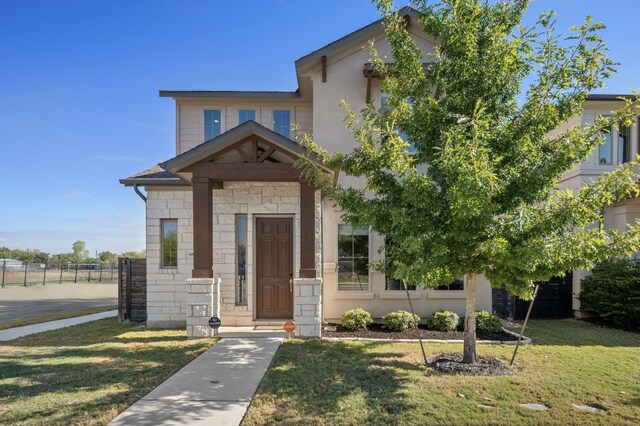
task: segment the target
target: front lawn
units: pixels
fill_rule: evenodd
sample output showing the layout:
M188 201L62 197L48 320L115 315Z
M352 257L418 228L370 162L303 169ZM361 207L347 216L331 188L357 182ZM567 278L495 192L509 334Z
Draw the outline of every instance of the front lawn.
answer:
M336 342L313 340L292 340L285 343L278 352L253 401L244 420L243 425L280 424L310 424L319 425L350 424L521 425L556 424L560 425L611 424L636 425L640 416L640 334L604 328L572 320L554 321L535 320L530 322L526 334L534 339L534 344L519 348L515 375L499 377L462 377L439 375L423 367L419 345L410 343ZM479 354L495 356L508 363L514 346L479 346ZM426 344L428 355L451 351L462 351L462 345ZM588 413L578 411L572 404L590 404L603 407L606 412ZM549 406L549 411L530 411L518 405L524 403L541 403ZM484 408L478 404L495 407Z
M75 326L28 336L8 342L0 342L0 424L31 425L106 424L126 408L142 397L214 343L214 339L186 340L184 330L148 330L131 323L120 323L114 317Z

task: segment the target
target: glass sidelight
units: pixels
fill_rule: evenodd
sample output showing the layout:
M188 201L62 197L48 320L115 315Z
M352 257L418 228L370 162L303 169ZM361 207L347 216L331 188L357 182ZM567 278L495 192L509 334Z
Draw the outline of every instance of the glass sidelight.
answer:
M246 266L247 260L247 215L236 215L235 219L236 239L236 305L247 305L247 282L246 277L247 270Z

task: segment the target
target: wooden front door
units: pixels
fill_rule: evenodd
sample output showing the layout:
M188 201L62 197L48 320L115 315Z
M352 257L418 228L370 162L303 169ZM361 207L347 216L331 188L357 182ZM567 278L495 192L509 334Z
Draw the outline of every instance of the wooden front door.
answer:
M256 218L256 246L257 268L256 272L257 280L257 318L268 318L289 319L293 318L293 294L291 280L293 276L293 220L289 218Z

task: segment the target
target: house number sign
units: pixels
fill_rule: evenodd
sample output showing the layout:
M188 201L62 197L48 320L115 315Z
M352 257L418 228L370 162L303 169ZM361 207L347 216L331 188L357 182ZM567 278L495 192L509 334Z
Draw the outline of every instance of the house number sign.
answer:
M217 330L221 325L221 321L219 317L214 316L210 318L208 322L209 325L212 329Z

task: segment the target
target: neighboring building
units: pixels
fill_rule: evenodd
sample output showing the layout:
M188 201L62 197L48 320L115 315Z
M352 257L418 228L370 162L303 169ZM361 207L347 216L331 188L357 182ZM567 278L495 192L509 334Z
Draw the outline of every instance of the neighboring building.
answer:
M299 89L293 92L161 91L159 96L173 98L176 103L176 157L121 181L125 186L146 187L147 247L147 323L149 327L186 326L190 337L208 333L205 319L218 312L224 325L280 324L287 319L296 319L298 335L319 336L322 321L338 321L342 312L353 307L362 307L378 318L394 310L408 308L405 292L384 274L367 268L369 262L378 259L382 239L367 228L354 227L341 222L341 214L325 196L302 180L293 163L304 150L297 144L292 125L313 134L314 140L330 152L349 150L357 144L342 123L345 113L338 105L345 97L356 111L372 100L380 105L380 84L368 66L368 55L361 47L373 38L382 54L391 52L379 20L295 61ZM437 290L411 289L411 296L416 313L423 317L441 308L463 314L465 300L463 279ZM409 31L426 55L435 47L435 41L421 31L415 10L404 8L401 13L407 17ZM585 178L614 166L596 164L582 165L566 175L563 185L579 185ZM485 278L478 277L478 309L492 310L491 288ZM611 140L611 152L604 153L615 166L618 157L617 136ZM637 152L637 126L632 130L630 156ZM586 104L588 108L607 108L611 104L594 99ZM342 175L336 177L344 185L359 185L358 181Z
M577 165L563 175L558 184L562 187L577 190L589 181L595 179L603 173L612 171L620 165L633 159L640 153L640 145L639 122L637 116L634 124L628 127L613 127L609 133L605 134L606 139L605 143L594 150L586 161ZM623 106L624 102L621 98L635 99L632 95L627 94L623 95L594 94L589 96L584 105L584 111L581 117L575 117L557 130L558 132L571 126L592 124L597 115L607 115ZM634 225L640 218L640 198L634 198L619 204L606 207L604 213L604 229L611 229L626 230L628 225ZM573 272L573 309L576 316L581 316L578 296L580 292L580 282L589 272L584 270L578 270Z

